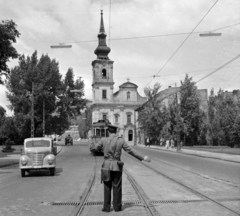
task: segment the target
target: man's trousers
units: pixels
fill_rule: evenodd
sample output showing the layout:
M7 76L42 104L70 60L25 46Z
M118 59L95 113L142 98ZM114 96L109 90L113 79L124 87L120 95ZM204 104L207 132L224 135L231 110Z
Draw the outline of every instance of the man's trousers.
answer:
M113 187L113 207L115 211L120 211L122 207L122 172L118 171L110 171L111 179L110 181L104 182L104 204L103 208L108 211L110 211L111 205L111 191Z

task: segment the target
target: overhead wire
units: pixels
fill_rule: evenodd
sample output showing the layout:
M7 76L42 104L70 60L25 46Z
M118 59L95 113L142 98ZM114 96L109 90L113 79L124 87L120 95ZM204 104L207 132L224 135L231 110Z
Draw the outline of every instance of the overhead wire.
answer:
M180 45L170 57L166 62L161 68L156 75L158 75L168 63L175 55L180 49L188 39L194 31L200 24L203 20L208 14L216 4L219 1L217 0L216 0L214 4L211 7L201 19L189 34ZM153 81L154 77L150 82L149 81L145 87L150 84Z
M171 96L191 86L192 85L197 83L205 79L215 73L228 65L239 58L240 58L240 54L239 54L233 58L221 66L219 67L215 70L205 76L197 81L188 85L181 89L181 88L177 91L166 96L160 99L162 100L159 101L162 101ZM139 107L139 108L143 108L145 104L152 100L154 98L156 97L154 97L150 99L149 100Z
M186 33L172 33L168 34L154 35L133 37L119 38L112 38L111 41L124 40L140 39L151 38L164 37L173 36L177 36L191 34L188 32L184 32ZM240 21L239 23L237 23L230 25L215 29L206 31L192 32L192 34L197 34L207 32L211 32L215 31L232 27L238 25L240 25ZM91 40L73 41L66 41L62 43L83 43L96 42L99 40L93 39L95 40ZM46 43L55 43L55 41L53 41L37 40L25 38L21 38L21 40L36 41Z

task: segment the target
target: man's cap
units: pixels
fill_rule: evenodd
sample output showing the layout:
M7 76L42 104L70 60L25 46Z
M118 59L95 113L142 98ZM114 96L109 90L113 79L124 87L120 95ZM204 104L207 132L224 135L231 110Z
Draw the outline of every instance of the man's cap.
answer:
M118 128L119 127L109 124L108 125L108 131L111 133L116 133Z

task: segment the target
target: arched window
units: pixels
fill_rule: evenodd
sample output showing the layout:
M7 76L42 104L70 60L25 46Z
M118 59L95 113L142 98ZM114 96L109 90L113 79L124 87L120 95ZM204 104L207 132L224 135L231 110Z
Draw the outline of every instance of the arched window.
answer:
M133 141L133 132L134 131L130 130L128 132L128 141Z
M102 78L105 79L107 78L107 74L106 69L103 69L102 72Z

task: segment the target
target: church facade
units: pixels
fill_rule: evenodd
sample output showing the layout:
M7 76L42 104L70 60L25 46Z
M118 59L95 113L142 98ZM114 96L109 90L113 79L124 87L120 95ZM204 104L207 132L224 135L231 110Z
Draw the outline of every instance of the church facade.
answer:
M116 125L120 129L120 133L126 141L131 142L136 142L137 137L136 128L136 124L137 118L135 110L140 106L148 100L144 97L140 96L137 90L138 86L128 80L128 81L119 86L119 91L114 92L113 66L114 62L113 60L109 59L108 55L111 50L106 43L106 36L104 26L103 17L103 13L101 12L100 30L98 35L98 39L99 43L94 53L96 54L97 58L96 60L92 61L92 74L93 78L92 87L92 122L97 122L98 120L107 119L109 120L111 124Z

